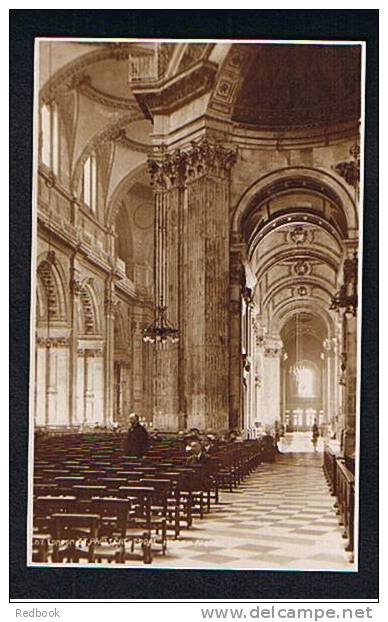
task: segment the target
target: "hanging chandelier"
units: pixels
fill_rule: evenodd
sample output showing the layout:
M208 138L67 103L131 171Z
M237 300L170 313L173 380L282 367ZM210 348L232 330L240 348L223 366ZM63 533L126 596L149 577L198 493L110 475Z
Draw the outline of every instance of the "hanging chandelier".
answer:
M301 375L305 368L305 365L303 361L302 352L301 334L300 321L300 316L298 313L296 316L296 326L295 349L295 363L291 366L289 370L290 375L294 377L295 381L298 383Z
M164 347L169 343L176 344L179 340L179 330L173 326L167 317L167 306L165 303L165 294L168 290L168 263L167 240L168 236L167 227L167 202L163 191L157 193L154 200L155 201L154 258L154 285L155 307L154 321L143 330L143 342L155 344L158 348Z
M154 322L145 328L143 332L143 341L164 347L168 342L175 343L179 342L179 333L178 329L174 328L168 320L166 316L167 310L167 306L162 306L158 305L156 308L156 312Z

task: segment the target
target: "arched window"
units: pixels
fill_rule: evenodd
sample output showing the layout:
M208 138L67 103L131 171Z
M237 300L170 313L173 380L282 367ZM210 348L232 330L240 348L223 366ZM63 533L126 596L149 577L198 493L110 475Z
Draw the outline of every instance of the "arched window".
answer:
M82 199L85 205L90 208L92 212L97 213L97 164L95 154L93 153L88 157L83 166L82 189Z
M43 104L41 111L41 143L40 156L41 162L45 165L56 175L58 175L59 169L59 127L58 110L55 102L48 104Z

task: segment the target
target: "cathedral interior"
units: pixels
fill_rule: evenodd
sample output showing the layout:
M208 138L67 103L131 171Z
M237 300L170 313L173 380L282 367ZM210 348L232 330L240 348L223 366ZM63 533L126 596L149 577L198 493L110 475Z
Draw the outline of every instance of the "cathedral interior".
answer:
M223 462L210 484L201 480L205 500L182 487L182 503L175 500L175 540L162 537L161 555L152 552L153 564L169 567L355 569L354 517L358 345L357 290L360 207L361 45L247 43L49 41L38 43L36 222L34 355L31 406L36 439L34 481L39 499L52 490L74 495L69 482L58 481L87 473L80 454L98 446L97 457L108 451L117 467L120 432L128 429L130 413L137 413L141 425L157 440L148 455L148 467L155 480L155 461L167 460L163 482L179 463L177 445L189 430L219 438ZM33 560L49 559L42 521L35 531ZM275 438L279 452L274 463L257 449L266 432ZM180 513L183 526L204 543L190 542L180 532ZM126 551L115 552L114 560L129 563ZM230 430L236 435L233 451L227 447ZM318 429L317 447L310 439L313 425ZM150 563L150 552L143 547L144 563ZM50 464L60 454L65 462Z

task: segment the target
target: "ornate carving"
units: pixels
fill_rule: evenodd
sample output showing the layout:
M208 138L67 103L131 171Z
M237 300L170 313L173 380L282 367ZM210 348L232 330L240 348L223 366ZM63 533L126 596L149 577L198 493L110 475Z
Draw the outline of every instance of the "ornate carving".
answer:
M254 318L252 322L252 325L253 331L255 335L255 343L257 347L261 347L264 345L265 339L265 330L258 319Z
M292 231L290 233L290 238L293 243L297 245L301 245L305 243L307 239L308 234L306 229L301 225L296 225Z
M303 286L299 286L297 290L297 294L302 297L307 296L309 292L306 286L302 285Z
M343 310L345 314L352 314L354 317L357 313L358 301L358 256L356 251L352 257L347 257L344 262L343 271L343 284L333 297L331 303L330 310L338 311Z
M360 149L358 145L354 145L349 152L353 159L350 161L342 161L331 167L342 177L343 177L348 184L357 189L360 179Z
M311 271L311 266L307 261L301 260L297 261L294 265L294 272L299 276L304 276L310 273Z
M166 151L163 145L156 154L157 157L148 161L150 175L152 185L162 188L167 188L171 186L182 184L189 179L208 174L219 176L227 175L237 158L236 150L226 147L219 142L212 143L205 138L197 142L192 140L188 149L178 149L170 153Z
M89 357L91 358L101 356L103 355L103 347L97 347L99 346L92 348L86 347L82 347L77 349L77 354L80 356Z
M36 337L36 344L39 346L49 348L62 348L67 347L71 344L69 338L65 337Z
M253 307L254 302L253 298L252 289L247 287L244 287L242 293L243 298L247 306L252 307Z
M209 173L220 176L230 171L237 158L237 153L236 149L232 149L224 146L219 142L211 143L206 138L198 142L192 142L190 151L188 153L187 167L189 176L197 176L205 173Z
M264 353L265 357L274 358L278 357L281 355L282 351L282 346L278 345L272 345L270 346L266 346L264 350Z

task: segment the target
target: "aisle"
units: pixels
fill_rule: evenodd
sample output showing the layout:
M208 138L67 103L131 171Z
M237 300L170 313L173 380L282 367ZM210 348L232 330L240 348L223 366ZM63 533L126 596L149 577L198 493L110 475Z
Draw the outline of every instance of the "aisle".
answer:
M322 454L318 453L284 454L273 464L264 464L234 493L221 492L222 503L205 516L204 521L196 520L192 529L183 531L179 541L170 541L166 558L156 554L152 567L217 568L253 569L258 568L274 569L335 570L351 571L356 568L347 561L349 556L344 551L340 528L333 509L333 499L330 495L322 471Z

